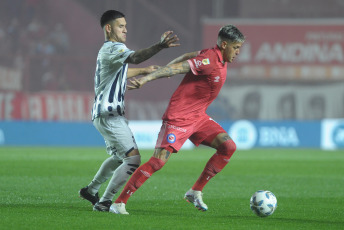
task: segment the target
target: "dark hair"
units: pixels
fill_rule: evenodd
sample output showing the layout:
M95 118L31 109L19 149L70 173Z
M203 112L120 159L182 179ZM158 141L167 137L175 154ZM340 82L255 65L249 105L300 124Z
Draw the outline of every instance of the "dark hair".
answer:
M226 25L222 27L221 28L218 34L218 38L222 40L228 40L231 42L244 42L245 40L245 36L240 32L238 28L233 25Z
M104 12L102 16L101 15L100 24L102 28L107 24L112 21L118 18L122 18L126 16L122 13L118 11L114 10L109 10L105 12Z

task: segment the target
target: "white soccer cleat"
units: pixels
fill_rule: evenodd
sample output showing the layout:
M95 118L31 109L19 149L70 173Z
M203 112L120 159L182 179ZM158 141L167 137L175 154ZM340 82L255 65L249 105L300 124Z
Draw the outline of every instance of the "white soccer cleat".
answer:
M187 191L184 197L188 202L193 203L196 208L203 211L207 211L208 210L208 206L203 202L202 195L203 195L201 191L198 191L190 189L191 190Z
M110 207L109 212L111 212L117 214L124 214L128 215L129 214L126 210L125 207L125 203L113 203Z

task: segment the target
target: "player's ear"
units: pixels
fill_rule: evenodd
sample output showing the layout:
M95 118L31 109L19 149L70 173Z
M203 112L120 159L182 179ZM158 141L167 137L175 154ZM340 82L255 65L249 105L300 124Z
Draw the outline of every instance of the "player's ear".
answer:
M228 42L226 41L221 41L221 49L223 50L228 46Z
M109 33L111 32L111 25L110 24L106 24L104 27L105 31Z

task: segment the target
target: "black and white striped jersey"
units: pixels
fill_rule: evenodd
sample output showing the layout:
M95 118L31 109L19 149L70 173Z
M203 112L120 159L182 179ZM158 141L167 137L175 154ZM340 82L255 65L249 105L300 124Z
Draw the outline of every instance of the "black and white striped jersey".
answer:
M92 111L92 120L100 116L123 116L125 108L124 97L126 87L128 64L124 63L128 56L135 51L127 48L124 43L106 41L99 51L97 58L97 62L94 81L95 83L94 87L95 91L95 99Z

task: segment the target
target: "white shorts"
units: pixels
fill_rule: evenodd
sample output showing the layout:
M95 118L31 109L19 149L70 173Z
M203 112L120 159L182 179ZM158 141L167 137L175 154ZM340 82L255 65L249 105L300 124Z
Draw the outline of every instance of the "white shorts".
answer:
M107 152L108 154L116 156L121 159L125 158L131 151L138 148L134 138L134 136L128 125L128 122L126 118L122 116L117 116L115 117L99 117L93 120L93 124L103 137L105 141Z

